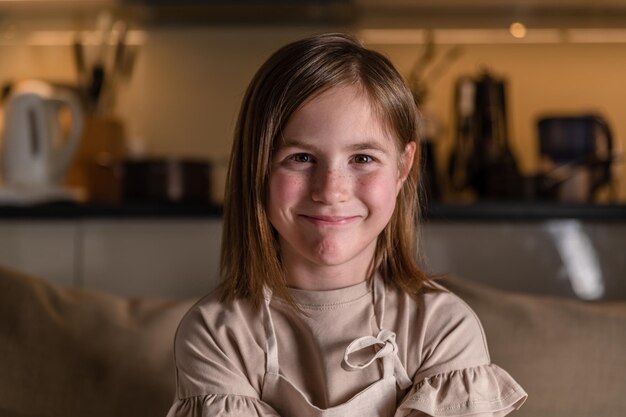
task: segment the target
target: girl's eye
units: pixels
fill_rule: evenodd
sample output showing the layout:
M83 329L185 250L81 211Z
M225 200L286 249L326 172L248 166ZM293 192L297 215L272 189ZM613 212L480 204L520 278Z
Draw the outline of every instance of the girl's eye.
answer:
M301 163L305 163L312 162L313 158L310 154L302 153L291 155L289 159L293 160L295 162Z
M360 164L365 164L369 163L373 161L373 159L371 156L367 155L357 155L353 157L355 163Z

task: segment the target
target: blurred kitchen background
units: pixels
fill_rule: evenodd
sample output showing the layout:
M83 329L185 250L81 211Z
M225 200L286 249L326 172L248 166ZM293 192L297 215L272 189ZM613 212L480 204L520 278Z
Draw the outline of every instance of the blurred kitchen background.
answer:
M591 300L626 298L626 174L623 151L626 139L626 0L434 0L179 0L0 0L0 84L3 91L0 154L0 262L64 285L92 288L127 295L199 296L216 283L225 172L238 108L247 84L260 64L280 46L310 34L331 31L351 32L370 47L388 56L410 83L422 112L423 192L425 197L423 249L425 267L432 272L450 272L500 288Z

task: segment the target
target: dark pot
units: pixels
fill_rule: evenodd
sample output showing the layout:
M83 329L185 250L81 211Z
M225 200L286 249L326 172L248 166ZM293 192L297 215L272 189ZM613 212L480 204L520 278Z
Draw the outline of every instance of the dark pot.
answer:
M122 165L122 198L123 202L140 203L211 203L211 163L203 160L181 159L170 158L166 159L153 159L125 160Z

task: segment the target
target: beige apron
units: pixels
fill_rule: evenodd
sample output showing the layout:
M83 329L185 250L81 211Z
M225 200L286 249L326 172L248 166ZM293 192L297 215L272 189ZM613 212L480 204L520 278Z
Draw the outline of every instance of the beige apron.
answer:
M392 417L396 410L396 383L400 389L407 389L412 383L397 355L397 347L394 333L382 327L384 312L385 291L383 280L378 277L374 279L374 302L376 318L379 331L376 336L366 336L358 338L347 346L344 356L344 365L348 370L357 371L371 365L377 360L382 360L383 368L382 378L358 393L346 402L327 409L321 409L312 404L302 392L279 373L277 342L275 331L270 312L271 291L266 290L264 309L264 320L267 342L266 370L261 397L262 401L270 405L283 417ZM369 347L375 347L372 351L376 353L367 362L360 364L351 364L350 354Z

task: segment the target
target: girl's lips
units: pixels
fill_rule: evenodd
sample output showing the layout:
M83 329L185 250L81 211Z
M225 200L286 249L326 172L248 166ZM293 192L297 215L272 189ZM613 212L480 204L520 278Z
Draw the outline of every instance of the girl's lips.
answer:
M322 226L326 225L330 226L335 225L344 225L350 223L355 220L361 216L332 216L310 215L299 215L304 219L314 224Z

